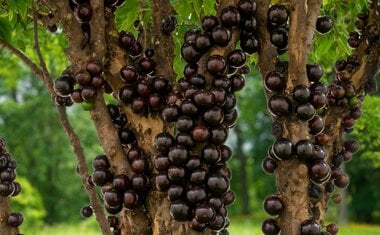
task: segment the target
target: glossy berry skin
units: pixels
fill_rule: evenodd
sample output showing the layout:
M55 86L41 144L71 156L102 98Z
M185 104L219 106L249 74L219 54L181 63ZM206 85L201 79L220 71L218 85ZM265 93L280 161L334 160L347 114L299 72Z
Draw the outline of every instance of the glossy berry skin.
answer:
M176 146L171 147L168 153L168 157L169 159L173 164L180 165L184 163L188 160L189 154L186 148L180 145L176 145Z
M310 96L310 90L307 86L303 85L297 85L293 90L293 96L294 100L300 103L302 103L307 102Z
M106 156L107 155L100 155L96 156L93 162L93 167L96 171L98 169L102 169L106 170L110 168L110 164Z
M203 16L202 23L202 28L207 32L211 32L219 23L219 21L217 17L212 15L208 15L204 17Z
M93 76L97 76L101 74L103 72L103 68L99 61L93 59L89 61L86 66L86 70Z
M312 159L314 151L314 147L312 143L306 140L302 140L298 142L295 147L295 152L299 158L304 159Z
M268 106L270 113L274 116L283 116L289 114L291 110L291 104L288 98L282 95L274 95L270 97L268 102Z
M307 220L303 222L302 221L301 228L301 235L320 235L321 231L321 227L320 226L316 221L312 220Z
M355 153L359 150L359 145L358 141L351 139L353 140L348 140L344 142L343 146L345 150L349 151L354 154Z
M134 35L129 32L121 31L119 37L119 44L123 49L128 50L130 49L135 42L136 41Z
M213 74L214 75L219 75L223 74L226 70L226 62L223 56L217 55L213 55L209 57L206 63L206 67L209 73Z
M255 1L247 0L240 0L238 4L238 7L240 14L246 17L252 16L252 15L256 14L256 3Z
M226 28L222 26L217 26L212 30L211 35L214 43L219 46L227 46L231 38L231 32Z
M230 186L229 185L229 180L225 176L218 174L214 174L209 176L206 183L208 191L212 194L215 195L221 195L225 193L229 190Z
M149 179L146 175L140 174L136 174L131 177L131 183L133 190L134 190L139 193L146 192L148 189L149 183Z
M310 134L315 135L316 135L320 133L324 130L324 122L322 117L318 115L316 115L309 121L309 125L308 125L310 130Z
M277 28L272 31L270 39L271 43L278 49L284 49L287 47L288 43L288 32L286 29L282 28Z
M183 187L178 185L171 185L168 190L167 193L169 200L173 202L174 201L181 199L184 195L185 191Z
M307 76L310 82L318 82L321 78L323 76L324 72L323 68L318 64L307 64L306 66Z
M92 207L90 206L85 206L81 208L80 213L83 218L88 218L92 216L93 212Z
M166 173L159 173L159 174L155 176L155 185L157 189L161 191L165 191L170 187L170 183L171 183Z
M268 218L263 221L261 229L264 234L265 235L275 235L279 234L280 230L280 229L278 225L277 221L271 218Z
M272 147L276 158L277 158L280 160L285 160L290 158L293 152L293 147L292 143L288 140L284 138L279 138L281 139L276 140Z
M314 161L310 167L310 172L309 170L311 180L316 183L322 183L326 181L330 177L331 173L331 169L329 165L325 162L321 160L316 160L318 161Z
M243 51L249 54L252 54L257 52L259 48L259 43L257 39L255 38L253 34L246 38L242 38L240 42L240 45Z
M227 27L231 27L238 26L240 22L241 18L240 14L237 8L233 6L228 6L222 9L220 18L223 25Z
M54 83L54 89L58 95L63 96L63 97L68 96L73 92L74 88L74 80L70 76L64 75L57 78Z
M246 57L245 53L240 50L234 50L230 52L227 58L228 64L234 67L240 68L241 67L245 64L246 60Z
M210 164L214 164L219 162L221 158L220 149L219 151L218 147L212 144L208 144L210 145L206 145L202 150L201 155L203 160Z
M268 196L264 201L263 205L264 209L268 214L273 216L278 215L280 215L284 209L284 205L281 199L277 196Z
M303 103L305 104L301 104L297 105L295 109L297 116L298 117L302 120L307 121L311 120L315 115L316 113L316 111L313 105L309 103Z
M211 134L210 131L206 125L202 124L199 124L195 126L192 131L192 137L195 142L205 142L209 140Z
M205 231L208 225L205 223L199 223L194 217L190 222L189 224L191 229L195 230L196 231L201 232Z
M128 190L124 192L123 197L123 206L127 209L131 210L136 208L138 206L139 198L138 194L134 191L132 190Z
M14 212L10 213L7 220L7 224L12 227L19 227L23 222L23 215L21 213L17 212Z
M195 169L190 175L190 182L194 185L200 185L204 183L206 179L207 173L207 171L203 168L198 168L200 169Z
M170 213L171 217L175 219L177 221L184 221L188 220L190 213L190 207L183 201L179 200L172 203L171 202L170 209Z
M119 174L114 177L112 184L114 188L118 190L123 191L127 190L127 189L130 185L130 180L128 176L124 174Z
M327 16L320 16L322 17L318 17L316 24L316 29L319 33L324 34L330 32L333 26L333 21Z
M168 133L164 132L163 132L159 134L155 137L155 146L158 150L163 151L167 151L171 147L174 145L174 139L172 135Z
M332 223L330 225L329 223L326 227L327 232L328 232L333 235L337 234L339 230L338 226L336 224Z
M182 57L186 62L191 63L197 63L201 56L201 53L196 50L193 44L194 43L184 43L181 49L181 53Z
M268 13L268 19L269 23L273 26L282 26L286 24L289 16L288 11L285 6L279 5L273 5L269 8Z
M186 196L187 202L189 202L191 204L195 205L205 201L207 198L207 194L205 188L200 186L195 186L197 187L193 187L187 191Z
M268 157L264 159L263 158L262 164L262 168L265 173L269 174L273 174L275 169L277 168L277 164L276 161Z
M286 80L287 80L283 74L284 73L282 73L278 71L272 71L267 74L264 80L264 83L265 87L268 91L279 92L283 91L286 86Z
M89 4L78 5L80 6L75 7L74 12L75 16L79 23L88 23L91 19L93 14L93 10L91 6L91 4L87 3Z
M185 179L186 173L186 172L185 168L181 166L172 165L168 168L168 172L167 173L169 178L172 182L177 183L181 182Z
M215 218L216 214L215 210L210 205L206 204L202 204L202 205L197 206L194 211L194 216L197 221L201 223L208 223L212 221Z
M179 116L180 112L180 111L177 105L168 105L164 107L162 111L162 115L163 119L167 122L175 122Z

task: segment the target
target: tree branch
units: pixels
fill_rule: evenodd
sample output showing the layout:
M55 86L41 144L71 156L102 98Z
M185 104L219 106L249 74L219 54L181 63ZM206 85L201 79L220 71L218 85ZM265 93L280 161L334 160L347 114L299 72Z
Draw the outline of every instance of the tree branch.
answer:
M0 46L4 48L17 57L25 64L29 67L36 76L41 77L43 76L43 72L38 67L35 63L22 52L21 51L10 44L2 39L0 39Z
M306 58L310 57L309 56L313 40L316 24L317 19L320 12L320 8L322 3L322 0L308 0L307 3L307 7L306 26L306 34L305 32L306 38L305 48Z
M107 235L112 235L108 223L106 216L105 218L104 210L100 203L99 199L94 188L87 182L88 176L88 172L87 165L82 146L79 138L72 127L68 119L65 107L56 105L62 127L63 127L65 132L68 137L73 148L75 154L77 158L79 169L79 173L82 179L82 182L86 190L89 197L90 202L94 210L96 218L103 233ZM34 36L34 49L36 50L42 70L42 74L39 76L45 85L49 92L52 97L56 96L52 79L49 72L43 57L39 44L38 30L37 17L37 13L34 0L32 3L33 16Z

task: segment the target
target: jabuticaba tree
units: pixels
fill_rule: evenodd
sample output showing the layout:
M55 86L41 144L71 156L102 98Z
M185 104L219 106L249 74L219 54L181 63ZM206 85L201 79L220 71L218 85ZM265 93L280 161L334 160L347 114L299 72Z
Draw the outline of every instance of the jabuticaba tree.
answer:
M216 14L203 16L199 21L200 28L189 29L184 36L180 51L182 59L186 63L180 75L174 72L175 45L174 39L179 16L168 0L140 1L136 2L140 8L150 7L152 15L148 16L149 22L134 21L135 32L116 30L115 11L123 6L125 0L66 0L62 1L39 1L31 6L34 30L34 47L38 55L39 65L35 64L20 51L2 39L0 45L24 61L45 84L57 108L62 125L69 138L78 161L77 171L89 196L89 205L84 205L80 212L83 217L95 215L103 234L228 234L229 221L227 207L234 202L235 195L230 189L231 173L226 162L232 158L231 148L225 145L230 129L236 125L238 115L235 92L242 90L245 84L245 74L250 72L248 58L257 52L258 63L268 103L268 110L273 120L272 132L276 139L263 162L263 168L267 173L275 175L278 191L266 198L263 204L264 210L271 216L262 223L263 234L337 234L338 225L324 223L327 202L332 196L335 188L346 188L350 180L340 167L343 163L349 161L360 145L356 140L345 140L345 133L350 132L361 113L360 107L365 94L376 91L375 75L379 65L379 9L377 1L369 2L368 11L360 13L356 22L357 31L348 35L348 45L353 48L351 57L336 62L334 77L328 85L320 81L324 70L319 64L307 64L315 32L326 35L335 25L328 16L319 16L322 0L307 0L276 1L272 6L267 0L217 0L215 4ZM65 106L79 105L89 111L104 153L94 157L91 171L88 171L80 140L68 121ZM42 56L38 38L38 23L44 26L50 31L62 30L68 41L66 52L70 65L58 78L52 78ZM288 53L288 61L280 60L280 55Z

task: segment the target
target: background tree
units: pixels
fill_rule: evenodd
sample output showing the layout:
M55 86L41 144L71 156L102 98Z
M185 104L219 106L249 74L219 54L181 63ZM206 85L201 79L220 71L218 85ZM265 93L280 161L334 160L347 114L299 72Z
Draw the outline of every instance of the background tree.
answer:
M228 191L229 173L224 162L230 155L222 153L223 163L213 167L220 159L221 149L228 153L228 148L223 145L228 128L235 125L234 93L242 88L247 67L235 68L243 65L231 59L233 55L243 57L240 51L233 50L240 39L240 48L250 55L259 49L257 60L263 79L274 70L287 81L277 90L266 83L266 95L274 123L272 132L277 139L287 138L274 143L271 164L278 166L275 171L279 196L271 200L285 208L270 214L279 215L278 225L284 234L300 234L300 224L306 222L301 229L321 229L330 189L323 188L333 182L311 175L313 181L322 180L322 188L308 181L315 162L306 152L315 144L325 145L323 149L327 156L321 166L330 173L330 167L338 167L337 158L342 151L355 152L342 138L344 130L349 131L352 125L347 124L347 115L358 106L366 84L368 92L374 87L373 78L378 68L378 26L377 1L371 2L367 16L363 12L358 25L361 34L350 45L359 46L342 69L338 66L336 75L338 80L332 81L326 94L329 101L328 108L317 114L324 119L324 135L310 133L308 119L287 106L304 104L292 95L297 84L312 87L321 77L310 75L310 65L306 66L311 47L321 1L291 1L284 5L290 8L271 6L265 1L217 1L214 9L214 3L157 1L129 1L115 13L115 9L124 1L95 1L52 2L41 1L37 4L8 1L3 10L10 21L2 20L1 45L23 60L44 83L57 106L60 120L69 138L79 162L77 169L88 192L91 204L104 234L110 234L109 226L92 183L102 187L106 211L118 214L124 205L116 226L111 225L114 233L131 234L185 234L196 233L188 226L200 231L207 225L217 231L229 223L224 220L225 209L209 203L193 206L195 217L190 224L176 222L172 219L186 220L192 217L187 204L180 201L168 201L165 191L172 184L186 185L187 202L203 202L204 189L180 175L186 170L180 166L188 160L189 148L195 162L201 157L203 170L199 167L193 177L202 177L206 169L206 190L227 205L232 201L232 193ZM76 102L82 102L82 107L90 112L99 140L108 160L98 155L95 162L95 170L90 181L82 146L69 123L64 105L71 105L71 100L61 96L69 95ZM54 88L52 77L56 76L48 58L43 59L39 41L52 36L38 31L38 23L51 30L62 29L68 40L66 52L70 65L56 81ZM264 127L251 124L240 125L235 132L240 164L241 188L244 189L247 177L245 172L246 152L241 146L244 141L242 130L249 129L254 132ZM125 180L124 173L131 179L131 187L123 194L115 191L116 182L111 188L100 181L112 180L99 176L111 173L118 179ZM191 100L200 109L207 109L216 104L220 105L203 113L203 119L188 118L191 112L181 107L185 100L181 96ZM33 23L35 57L27 47L20 35L29 34ZM175 132L180 132L188 150L171 144ZM354 86L354 98L334 94L347 88L348 79ZM179 79L183 65L173 58L180 53L188 64L184 79ZM347 176L333 172L336 186L346 187ZM203 18L202 29L214 31L210 34L186 30L200 23L195 21ZM172 165L167 172L165 167L157 167L157 159L166 160L164 155L168 154ZM171 87L159 89L157 79L165 86L167 81L171 82L177 92L168 93ZM286 19L279 23L266 13L270 10ZM175 10L181 13L192 7L196 12L175 18ZM18 92L14 84L9 94L17 103ZM283 27L290 14L289 43L287 47L287 29ZM247 204L249 192L242 190L244 209ZM323 53L333 48L333 43L324 42ZM222 99L208 103L208 98L214 99L227 94L227 103ZM276 230L277 222L267 219L265 223ZM177 23L179 36L173 41L172 33ZM296 149L296 154L283 152L290 145ZM136 67L140 76L137 86L133 84L137 78L133 74ZM231 86L220 76L226 73L231 81ZM42 125L42 135L48 144L50 133L44 133ZM116 31L122 29L132 32L132 26L136 27L135 34ZM223 38L230 33L231 39L225 40L217 37L217 33ZM182 47L181 37L186 31L185 42ZM16 36L10 34L12 26L16 29ZM220 18L203 17L212 13ZM198 142L195 147L187 142L192 140ZM139 94L132 101L129 96L134 93ZM178 117L179 107L185 116ZM319 196L310 193L311 186ZM220 20L223 27L213 25ZM103 168L110 162L110 171ZM217 119L220 113L224 114L224 119ZM211 36L214 45L207 44ZM162 98L168 104L161 107ZM255 150L260 142L251 145ZM73 91L72 83L79 83ZM263 140L268 140L268 135L263 134ZM90 73L91 87L87 84ZM329 143L322 139L330 136ZM346 42L339 37L338 43ZM160 94L151 94L150 89ZM317 89L328 89L320 85ZM49 207L56 203L45 203ZM328 27L319 31L329 31ZM289 48L289 53L281 56ZM312 53L312 58L320 57ZM108 103L118 103L118 107ZM239 27L240 21L246 24ZM54 174L48 166L47 171ZM56 160L55 167L61 162ZM228 73L226 63L230 65ZM112 96L106 95L112 90ZM257 21L257 28L252 26ZM222 87L227 90L216 90Z

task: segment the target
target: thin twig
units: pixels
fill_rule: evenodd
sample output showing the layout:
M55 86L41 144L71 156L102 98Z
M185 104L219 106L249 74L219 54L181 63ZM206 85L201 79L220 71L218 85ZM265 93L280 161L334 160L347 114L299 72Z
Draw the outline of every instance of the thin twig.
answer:
M79 173L82 179L84 187L85 187L89 197L90 202L93 208L98 222L100 226L103 233L107 235L112 235L108 224L107 218L105 216L103 208L101 204L94 188L88 184L87 180L88 176L88 172L87 165L82 145L78 136L75 132L70 123L67 115L65 107L56 105L56 107L59 114L60 121L68 137L76 155L79 167ZM50 95L53 97L56 95L53 86L53 82L43 57L41 51L39 44L38 31L37 16L37 12L35 7L35 3L33 0L32 5L33 14L34 36L34 47L37 53L42 70L42 76L39 76L49 91Z

